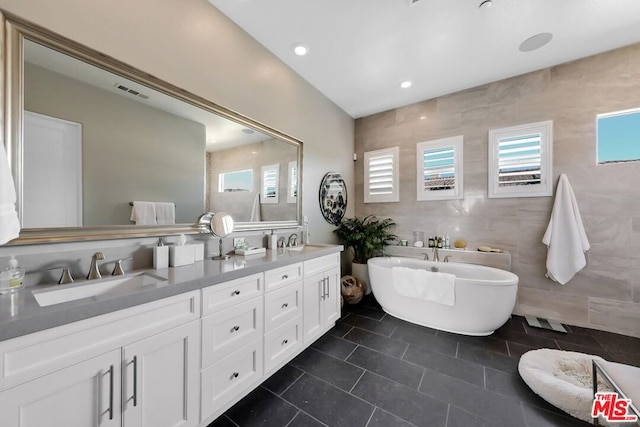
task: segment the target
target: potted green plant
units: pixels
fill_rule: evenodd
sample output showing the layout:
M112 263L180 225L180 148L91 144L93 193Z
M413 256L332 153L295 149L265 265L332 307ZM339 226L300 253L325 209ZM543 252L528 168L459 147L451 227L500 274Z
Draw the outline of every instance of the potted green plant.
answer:
M344 218L338 225L334 232L337 236L340 242L347 249L353 251L352 274L354 276L364 284L367 294L370 293L367 260L373 257L381 255L385 246L389 245L393 241L397 239L396 235L390 233L389 229L396 225L390 218L380 219L373 215L368 215L361 218L356 217L352 218Z

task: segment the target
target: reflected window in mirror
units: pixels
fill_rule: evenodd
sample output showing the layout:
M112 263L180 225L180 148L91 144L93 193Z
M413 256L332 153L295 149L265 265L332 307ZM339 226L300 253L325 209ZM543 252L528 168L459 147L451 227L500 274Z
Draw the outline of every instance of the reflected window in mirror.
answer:
M222 173L219 174L219 184L218 191L221 192L248 191L253 191L253 170L245 170Z
M261 175L262 179L261 188L261 203L267 204L268 203L278 203L279 199L279 163L274 165L269 165L261 167Z
M463 175L462 171L463 157L463 135L424 142L417 144L417 201L438 200L451 200L463 198Z
M597 115L597 164L603 164L629 162L640 160L640 114L640 108Z
M533 197L551 196L553 192L552 183L553 121L545 121L498 129L490 130L489 134L488 185L488 198Z
M298 182L297 161L291 161L288 165L288 170L287 193L287 203L296 203L297 201Z

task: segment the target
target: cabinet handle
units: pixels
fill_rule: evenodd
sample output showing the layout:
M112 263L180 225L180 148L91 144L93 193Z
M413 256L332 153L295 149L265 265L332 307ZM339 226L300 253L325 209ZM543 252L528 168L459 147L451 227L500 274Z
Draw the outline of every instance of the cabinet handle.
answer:
M133 406L136 407L137 405L137 364L137 355L133 357L133 375L134 379L133 386L133 396L132 398L133 402Z
M236 325L232 327L230 332L232 333L239 330L240 328L240 326Z
M329 298L330 296L330 288L329 283L330 283L328 275L325 279L326 281L326 297Z
M282 308L287 308L288 307L288 303L283 303L282 306Z
M282 345L285 345L289 342L287 341L289 340L285 339L282 341Z
M113 419L113 415L114 393L114 365L111 365L109 371L110 376L109 385L109 419L111 420Z
M231 295L234 296L239 295L240 293L240 291L238 290L236 290L232 292Z
M288 274L287 276L286 274L282 276L282 280L284 280L288 278Z
M237 372L235 372L231 374L230 379L231 380L232 380L238 377L239 375L239 373Z
M325 298L324 281L324 279L323 278L321 282L319 280L319 284L321 283L321 289L319 286L320 295L320 299L324 300Z

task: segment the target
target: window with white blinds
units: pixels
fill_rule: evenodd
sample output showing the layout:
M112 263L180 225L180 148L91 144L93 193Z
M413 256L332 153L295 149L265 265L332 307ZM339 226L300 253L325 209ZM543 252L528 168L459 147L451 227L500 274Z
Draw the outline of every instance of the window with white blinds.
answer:
M278 203L279 199L279 193L278 189L279 185L279 164L264 166L261 169L261 203Z
M296 203L297 199L298 178L297 163L296 161L292 161L288 163L288 172L287 195L287 203Z
M387 149L372 151L364 153L364 203L390 202L399 202L398 177L398 169L399 147L394 147Z
M552 152L552 121L541 122L494 130L489 131L489 197L525 197L548 196L552 195L551 178Z
M417 144L417 201L461 199L463 195L463 176L462 172L463 156L463 135L425 142Z

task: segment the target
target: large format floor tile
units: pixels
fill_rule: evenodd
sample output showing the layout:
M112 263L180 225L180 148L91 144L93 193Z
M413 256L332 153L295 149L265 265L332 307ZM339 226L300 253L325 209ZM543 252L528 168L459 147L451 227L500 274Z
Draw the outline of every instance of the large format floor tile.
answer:
M523 317L514 316L490 337L471 337L444 332L411 324L385 314L373 298L369 295L357 306L347 306L335 327L215 421L208 427L359 427L408 427L412 426L469 427L507 426L511 427L584 426L588 424L569 416L534 393L521 379L517 370L518 359L526 352L538 348L552 348L600 355L608 360L640 366L640 339L568 325L568 334L529 327Z

